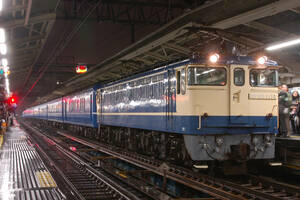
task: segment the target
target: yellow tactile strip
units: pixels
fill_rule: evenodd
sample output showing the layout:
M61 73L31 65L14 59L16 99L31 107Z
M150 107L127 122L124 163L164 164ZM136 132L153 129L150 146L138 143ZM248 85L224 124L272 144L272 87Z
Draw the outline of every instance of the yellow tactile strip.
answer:
M54 180L49 172L45 170L41 171L39 171L35 172L35 175L38 181L40 187L57 187L57 186Z
M0 135L0 149L2 147L3 141L3 135Z

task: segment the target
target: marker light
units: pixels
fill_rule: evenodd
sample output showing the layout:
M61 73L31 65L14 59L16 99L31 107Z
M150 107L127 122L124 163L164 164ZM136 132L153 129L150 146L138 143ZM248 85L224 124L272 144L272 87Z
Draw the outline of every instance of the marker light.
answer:
M0 28L0 43L5 43L5 32L3 28Z
M263 57L259 57L257 60L258 64L262 65L266 63L268 59L266 56L261 56Z
M7 47L6 44L0 44L0 52L2 55L6 55L7 51Z
M300 44L300 39L294 39L296 40L292 40L284 42L274 45L267 47L266 50L270 51L280 49L285 47L292 46L298 44Z
M212 54L209 58L210 62L215 63L218 61L220 56L218 55L220 54L214 53L216 54Z
M72 146L68 147L70 148L70 150L75 152L77 149L76 147Z
M2 65L3 67L7 67L8 63L7 59L5 58L3 58L2 61Z

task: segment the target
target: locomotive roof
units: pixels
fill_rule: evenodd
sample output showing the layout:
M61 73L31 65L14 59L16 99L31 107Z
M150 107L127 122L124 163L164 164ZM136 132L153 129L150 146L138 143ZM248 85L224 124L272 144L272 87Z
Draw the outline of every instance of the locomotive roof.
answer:
M165 70L172 69L179 67L183 65L192 64L207 64L207 58L193 58L180 61L158 67L151 70L133 75L126 78L111 82L103 85L103 87L107 87L120 83L124 82L150 75L165 71ZM232 64L243 65L249 65L254 66L252 65L257 65L257 61L252 57L248 56L229 56L225 57L221 57L218 63L219 64L228 65ZM267 60L267 62L263 65L268 66L278 66L277 62L272 60Z

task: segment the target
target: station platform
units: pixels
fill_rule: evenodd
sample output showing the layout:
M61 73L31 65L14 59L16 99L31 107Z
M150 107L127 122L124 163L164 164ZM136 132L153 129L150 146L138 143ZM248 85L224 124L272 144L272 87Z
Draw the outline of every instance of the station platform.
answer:
M289 137L285 137L287 138L281 137L277 137L276 139L276 143L289 147L298 147L300 150L300 136L291 136Z
M300 175L300 136L293 136L285 138L281 137L276 138L276 145L275 143L276 149L276 158L282 161L283 165L288 168L289 172L295 174Z
M35 149L27 140L26 134L17 124L11 128L5 133L2 147L0 149L0 199L7 200L57 200L64 199L49 171Z

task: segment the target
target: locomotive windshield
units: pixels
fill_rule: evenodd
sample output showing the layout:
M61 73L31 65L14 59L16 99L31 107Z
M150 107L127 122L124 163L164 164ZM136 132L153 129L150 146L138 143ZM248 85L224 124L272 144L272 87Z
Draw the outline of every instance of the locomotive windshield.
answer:
M218 86L222 86L226 85L226 79L227 81L226 74L226 70L225 68L221 68L201 67L191 67L189 68L188 69L188 84L191 85L207 85Z
M250 72L250 85L253 87L267 87L278 86L278 74L277 70L272 69L252 69Z

